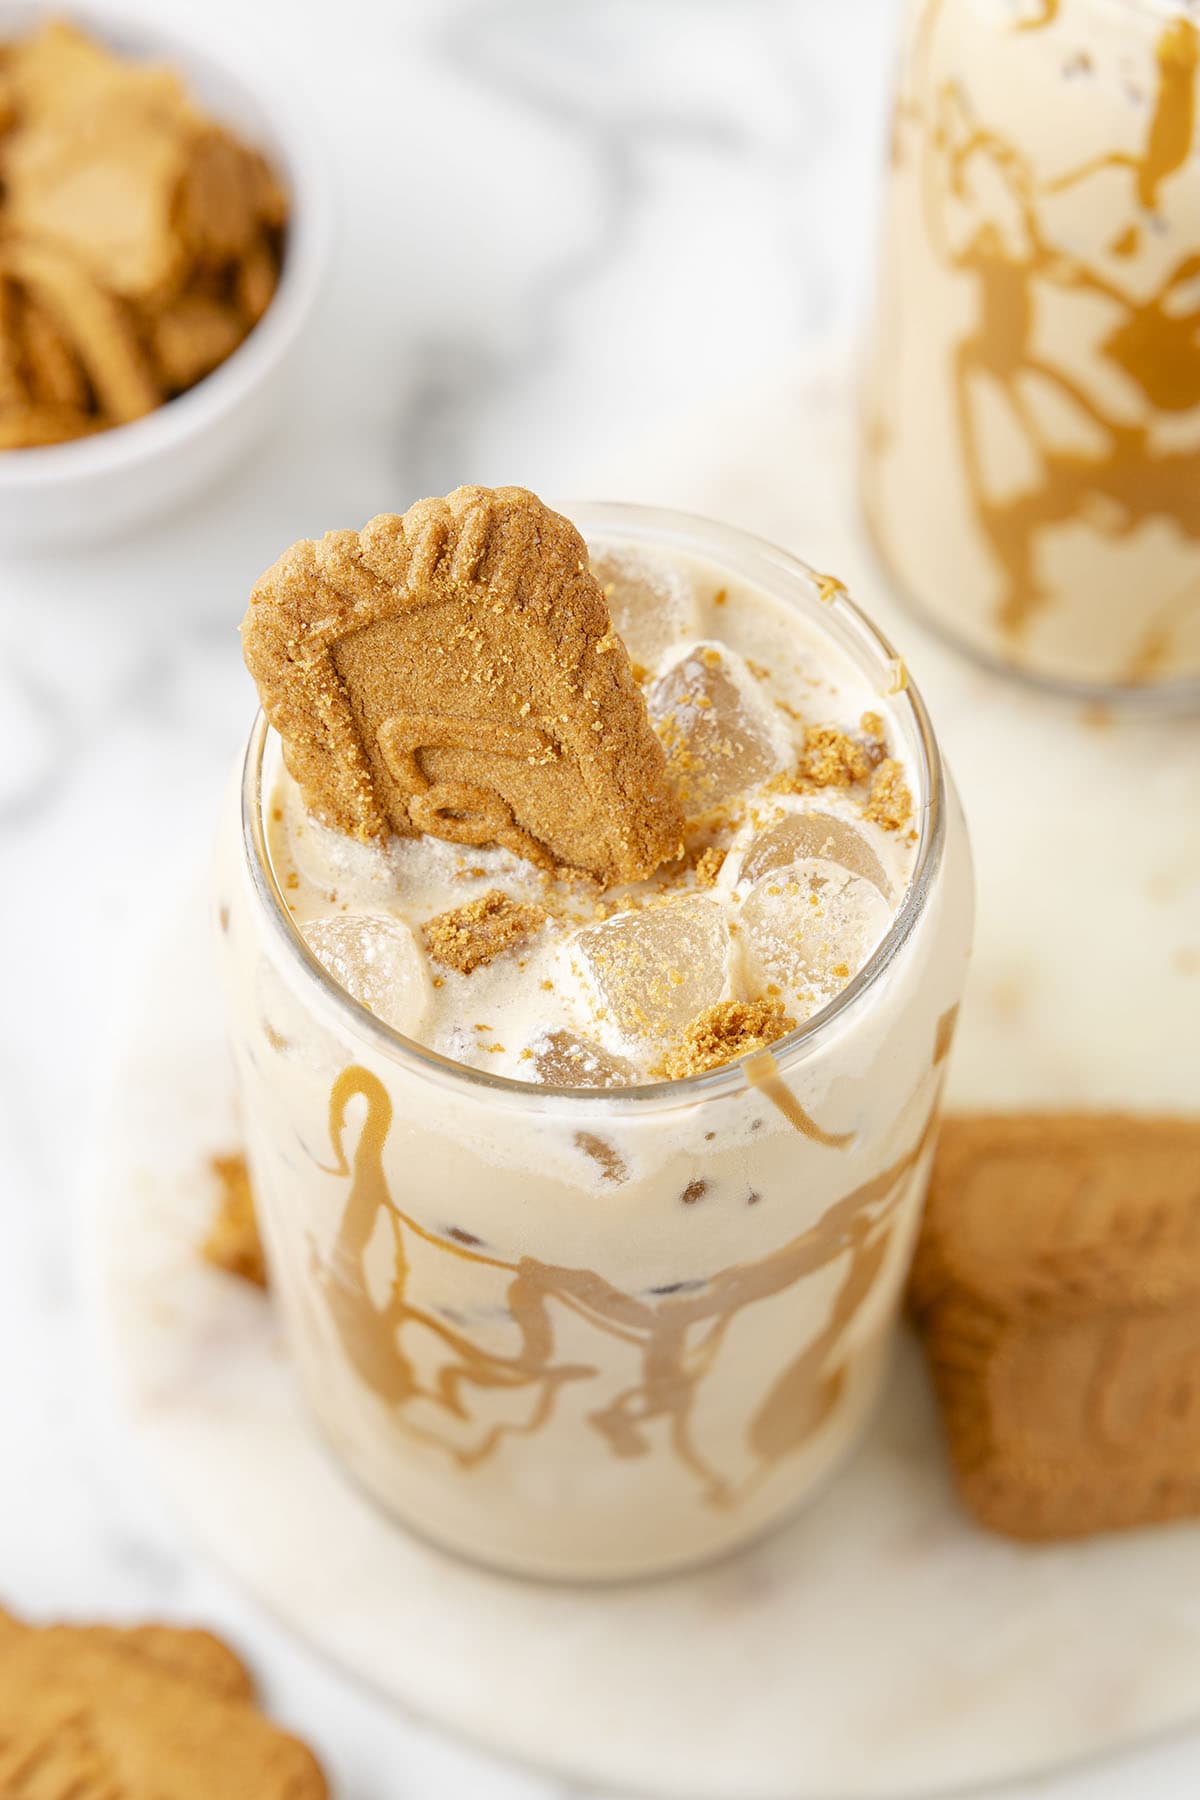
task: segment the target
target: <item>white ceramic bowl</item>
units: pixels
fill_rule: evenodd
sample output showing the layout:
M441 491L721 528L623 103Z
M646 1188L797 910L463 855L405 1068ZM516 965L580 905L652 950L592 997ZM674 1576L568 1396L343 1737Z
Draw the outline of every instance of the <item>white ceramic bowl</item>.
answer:
M231 357L191 389L140 420L63 445L0 452L0 544L34 548L105 537L163 511L214 478L244 453L269 423L290 379L330 255L330 200L325 162L313 143L311 123L257 74L243 74L223 56L133 17L102 14L72 5L62 11L75 23L120 51L163 59L179 69L200 105L268 154L290 194L291 212L280 284L267 312ZM20 35L46 15L39 5L0 0L0 39Z

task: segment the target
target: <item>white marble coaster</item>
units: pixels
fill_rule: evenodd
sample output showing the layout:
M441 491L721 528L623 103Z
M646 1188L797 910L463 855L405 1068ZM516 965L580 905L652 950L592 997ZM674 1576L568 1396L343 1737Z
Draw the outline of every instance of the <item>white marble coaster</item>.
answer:
M101 1308L132 1430L194 1531L268 1607L330 1656L404 1705L504 1752L598 1783L705 1800L918 1800L1100 1754L1200 1717L1200 1527L1184 1526L1064 1548L1021 1549L974 1531L952 1499L919 1362L908 1345L875 1430L856 1462L802 1518L751 1551L701 1574L638 1587L580 1591L511 1582L456 1563L393 1528L341 1478L306 1425L269 1302L196 1260L213 1199L205 1158L236 1143L201 906L192 898L155 963L106 1129L100 1185ZM1200 725L1084 724L1079 707L1024 694L960 662L899 615L880 587L853 526L846 474L846 385L826 360L813 374L780 382L679 444L642 455L623 492L708 509L766 531L849 578L906 651L949 747L975 833L982 892L976 969L951 1077L959 1103L1196 1105L1200 956Z
M597 1782L706 1800L893 1800L1029 1772L1126 1744L1200 1714L1200 1527L1185 1526L1069 1548L1025 1550L976 1533L954 1505L916 1352L907 1350L866 1450L806 1515L748 1552L697 1575L618 1589L571 1590L499 1578L458 1563L394 1528L342 1478L307 1425L268 1300L196 1258L214 1200L206 1156L235 1142L201 911L193 900L148 974L148 1001L120 1080L101 1184L102 1305L127 1415L160 1480L200 1539L283 1621L340 1663L410 1708L502 1751Z

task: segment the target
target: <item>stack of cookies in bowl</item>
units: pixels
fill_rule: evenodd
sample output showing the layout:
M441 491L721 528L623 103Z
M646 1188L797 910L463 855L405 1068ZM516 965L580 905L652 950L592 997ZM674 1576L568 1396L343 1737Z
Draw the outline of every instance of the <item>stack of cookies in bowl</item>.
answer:
M327 211L323 165L309 124L257 69L250 81L211 56L154 29L43 18L25 6L0 4L0 542L32 547L102 537L161 512L228 468L271 420L286 393L326 263Z

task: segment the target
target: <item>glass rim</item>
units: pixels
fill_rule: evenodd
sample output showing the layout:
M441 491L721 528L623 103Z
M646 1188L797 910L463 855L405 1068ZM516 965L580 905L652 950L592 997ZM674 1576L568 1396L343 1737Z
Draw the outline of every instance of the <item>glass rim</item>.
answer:
M1166 23L1180 19L1200 25L1200 18L1193 0L1082 0L1083 11L1129 13L1157 22ZM1060 19L1061 0L1048 0L1051 10L1041 16L1026 18L1017 17L995 22L997 29L1033 33L1052 25Z
M1095 11L1107 10L1134 14L1159 22L1169 22L1179 18L1199 24L1200 20L1189 0L1085 0L1085 4ZM1052 0L1053 11L1044 18L1018 22L1017 29L1037 29L1053 23L1058 16L1059 0Z
M1106 4L1119 10L1137 13L1157 20L1166 21L1179 18L1196 22L1196 16L1186 0L1101 0L1101 4Z
M580 1088L523 1081L466 1066L397 1031L358 1002L332 977L306 943L274 875L265 826L264 756L272 729L260 707L251 728L242 765L240 786L241 842L252 887L284 957L334 1011L347 1032L419 1077L496 1102L602 1113L663 1111L729 1097L753 1088L743 1058L687 1077L608 1088ZM903 666L890 641L843 590L822 594L820 575L802 559L756 535L688 512L622 502L587 502L561 508L587 538L655 543L674 538L680 547L711 555L718 565L739 550L765 570L787 577L797 591L783 595L767 580L759 581L773 597L809 616L821 634L831 635L863 675L884 678ZM942 757L923 698L907 674L901 691L880 694L906 721L922 795L918 844L909 884L885 935L857 974L829 1004L769 1046L775 1074L788 1074L825 1046L848 1019L857 1015L919 923L942 865L946 835L947 795Z

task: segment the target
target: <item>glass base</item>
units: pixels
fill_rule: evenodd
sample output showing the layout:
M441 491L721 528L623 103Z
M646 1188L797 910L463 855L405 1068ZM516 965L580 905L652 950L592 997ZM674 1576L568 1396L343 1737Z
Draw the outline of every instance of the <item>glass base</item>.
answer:
M557 1557L534 1547L534 1532L523 1544L498 1542L484 1515L472 1533L446 1527L433 1512L410 1508L387 1493L356 1450L305 1390L302 1371L294 1367L307 1424L320 1448L341 1479L389 1525L441 1555L487 1574L563 1590L614 1589L668 1581L731 1560L789 1525L816 1503L859 1453L874 1426L883 1394L894 1372L899 1321L894 1318L881 1330L852 1383L822 1454L809 1473L753 1519L739 1524L722 1521L704 1541L672 1553L633 1549L616 1534L611 1544L597 1547L594 1559L585 1564L576 1553Z
M949 649L989 674L1000 676L1043 696L1084 704L1111 706L1132 714L1160 713L1170 716L1200 712L1200 675L1159 683L1117 684L1081 681L1042 672L991 654L958 634L933 615L894 572L871 521L869 508L859 503L859 515L874 565L888 590L914 621Z

